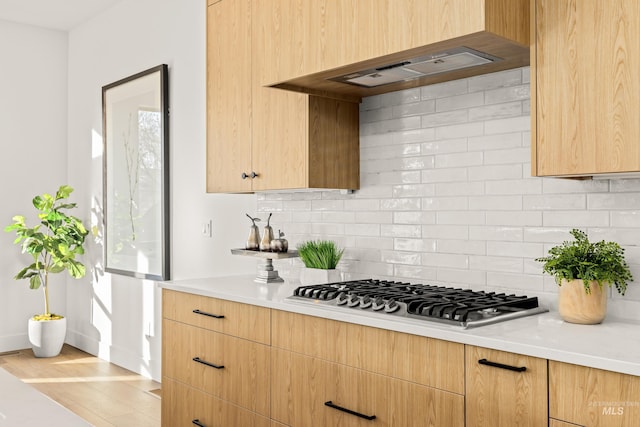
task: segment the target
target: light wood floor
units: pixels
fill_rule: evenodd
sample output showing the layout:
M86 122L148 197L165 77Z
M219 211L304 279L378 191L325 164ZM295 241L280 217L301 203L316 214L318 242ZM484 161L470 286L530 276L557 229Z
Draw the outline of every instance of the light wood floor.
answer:
M60 356L53 358L35 358L31 349L0 355L0 367L34 387L77 414L93 425L100 427L124 426L149 427L160 426L160 403L159 392L160 384L81 351L73 347L65 345Z

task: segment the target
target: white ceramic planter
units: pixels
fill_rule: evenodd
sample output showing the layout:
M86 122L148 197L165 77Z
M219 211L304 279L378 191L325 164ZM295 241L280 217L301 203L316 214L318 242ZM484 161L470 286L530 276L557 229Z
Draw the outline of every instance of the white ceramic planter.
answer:
M305 267L301 269L300 280L301 284L306 286L318 284L324 284L337 282L342 281L342 275L340 271L335 269L330 270L307 268Z
M33 352L36 357L54 357L59 354L63 346L66 334L67 322L66 318L62 317L61 319L40 321L29 319L28 328L28 333Z

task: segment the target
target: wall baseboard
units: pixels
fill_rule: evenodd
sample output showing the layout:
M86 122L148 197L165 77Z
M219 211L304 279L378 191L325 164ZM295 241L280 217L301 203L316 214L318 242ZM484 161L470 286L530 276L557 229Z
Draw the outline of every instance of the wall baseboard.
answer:
M28 335L26 332L23 334L3 336L0 336L0 353L25 349L30 349L31 345L29 341ZM25 331L27 326L25 322Z
M127 348L104 344L92 337L87 336L76 331L68 330L66 337L66 343L102 359L119 366L156 381L160 382L161 376L161 363L160 358L156 359L149 359L140 354L132 353Z

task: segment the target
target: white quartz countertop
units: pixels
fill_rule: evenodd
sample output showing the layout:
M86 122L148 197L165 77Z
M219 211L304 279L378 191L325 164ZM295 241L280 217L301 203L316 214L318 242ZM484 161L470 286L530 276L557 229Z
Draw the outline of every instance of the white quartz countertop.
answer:
M53 426L78 427L87 427L92 425L27 384L0 368L0 426L15 427L15 426L30 427Z
M285 301L300 284L296 282L261 284L253 282L254 276L230 276L213 278L161 282L157 283L163 288L325 318L472 345L628 374L640 376L640 323L629 321L609 319L598 325L579 325L567 323L561 320L557 312L550 312L468 329L431 322L377 314L361 311Z

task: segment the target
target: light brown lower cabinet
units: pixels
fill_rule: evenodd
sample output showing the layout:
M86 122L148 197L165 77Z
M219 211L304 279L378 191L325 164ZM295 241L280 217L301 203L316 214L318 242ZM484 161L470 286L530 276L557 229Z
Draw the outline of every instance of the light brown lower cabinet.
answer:
M363 426L448 427L464 427L464 396L373 373L347 366L275 348L272 351L272 409L271 418L292 427Z
M219 399L181 383L164 377L162 384L163 403L162 408L162 425L170 427L192 427L196 426L213 427L249 426L254 427L270 427L270 420L255 413ZM164 404L165 400L172 403Z
M549 405L550 417L588 427L640 427L640 377L559 362L549 361Z
M204 391L226 401L233 403L269 417L269 408L270 346L239 338L165 319L163 325L165 336L173 337L167 348L169 356L165 361L164 375Z
M472 346L466 346L466 427L548 427L547 392L547 360L511 353Z

